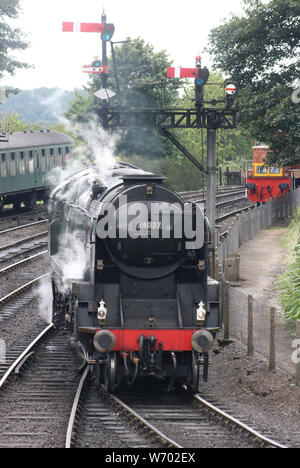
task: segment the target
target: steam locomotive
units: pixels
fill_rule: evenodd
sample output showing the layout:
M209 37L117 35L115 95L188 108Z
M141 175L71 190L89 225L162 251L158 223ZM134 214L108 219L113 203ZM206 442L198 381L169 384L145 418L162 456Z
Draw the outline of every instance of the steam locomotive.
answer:
M193 388L198 388L200 377L208 379L209 354L222 321L219 311L219 283L208 276L208 257L209 227L206 218L198 205L184 202L179 195L165 187L163 177L151 174L128 164L118 163L104 171L97 165L92 165L74 174L52 192L49 204L50 234L50 246L53 298L53 322L56 327L69 327L85 361L93 367L96 380L104 385L109 393L121 384L131 385L139 377L152 376L165 382L170 389L177 383L188 385ZM186 229L190 221L191 233Z

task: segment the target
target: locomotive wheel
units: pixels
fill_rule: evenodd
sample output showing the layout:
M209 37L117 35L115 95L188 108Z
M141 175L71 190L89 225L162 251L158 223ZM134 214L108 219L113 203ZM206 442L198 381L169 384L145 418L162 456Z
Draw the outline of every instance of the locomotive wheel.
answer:
M116 385L117 381L117 357L116 352L111 352L109 355L107 363L105 369L104 382L104 386L107 393L112 393Z
M197 353L194 351L192 351L191 362L190 372L188 384L193 390L198 391L199 385L200 372L199 365L197 365Z

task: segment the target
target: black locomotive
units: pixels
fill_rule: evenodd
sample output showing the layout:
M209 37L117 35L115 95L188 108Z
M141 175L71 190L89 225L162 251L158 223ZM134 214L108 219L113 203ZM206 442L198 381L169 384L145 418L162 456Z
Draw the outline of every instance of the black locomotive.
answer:
M208 372L208 354L213 345L214 339L221 326L221 318L219 312L219 284L208 276L207 248L209 240L209 228L205 217L199 207L193 204L186 204L181 197L164 186L163 177L150 174L124 163L118 163L104 171L95 164L76 173L53 191L49 202L50 220L50 242L53 294L53 321L56 327L69 326L87 362L93 366L97 380L103 383L110 392L121 383L133 384L137 377L151 375L164 380L171 386L176 382L197 388L201 371L206 381ZM192 235L185 233L191 220Z

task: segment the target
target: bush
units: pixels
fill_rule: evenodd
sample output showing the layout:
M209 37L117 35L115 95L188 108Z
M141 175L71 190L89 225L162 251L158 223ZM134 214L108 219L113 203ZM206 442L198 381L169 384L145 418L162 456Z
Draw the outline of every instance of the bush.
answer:
M290 227L287 235L287 239L293 238L296 232L298 240L293 250L293 261L288 265L287 270L279 278L278 285L282 292L280 298L285 311L285 313L288 319L296 320L300 319L300 209L296 218Z

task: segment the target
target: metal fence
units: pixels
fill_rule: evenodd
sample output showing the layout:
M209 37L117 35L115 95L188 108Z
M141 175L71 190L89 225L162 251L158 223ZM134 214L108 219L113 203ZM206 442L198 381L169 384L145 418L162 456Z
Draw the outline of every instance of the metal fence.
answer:
M284 196L273 200L267 203L261 205L253 209L249 209L235 218L230 228L222 237L218 249L218 261L224 271L225 260L233 254L236 254L241 244L255 237L257 233L261 230L270 228L273 225L286 219L296 211L300 204L300 187L299 189L289 192Z

